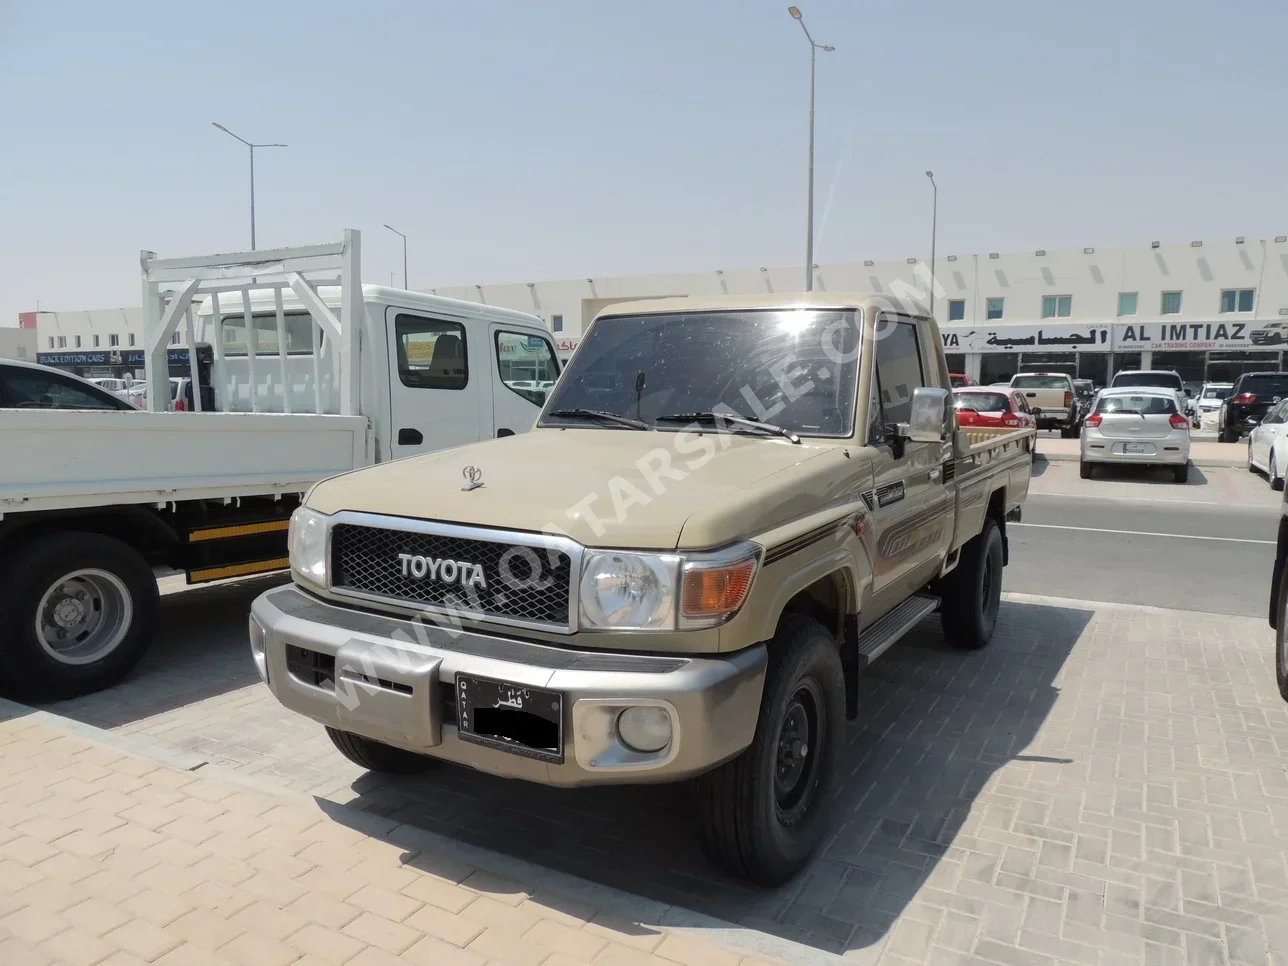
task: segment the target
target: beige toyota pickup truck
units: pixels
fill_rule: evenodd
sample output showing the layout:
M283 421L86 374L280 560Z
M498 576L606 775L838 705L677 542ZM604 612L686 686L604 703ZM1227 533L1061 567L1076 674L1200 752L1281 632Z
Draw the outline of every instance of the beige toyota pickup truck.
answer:
M1022 391L1029 406L1036 418L1039 429L1059 429L1063 438L1072 438L1079 435L1078 409L1075 388L1071 377L1065 373L1028 372L1015 374L1010 381L1010 389Z
M761 884L780 883L804 866L825 835L848 721L860 718L858 675L915 625L937 610L948 646L973 650L988 643L997 619L1009 520L1017 519L1030 483L1034 430L957 431L938 326L923 310L871 295L818 294L710 299L671 299L613 305L594 320L531 431L360 470L316 484L292 518L289 543L293 583L259 596L250 617L251 650L260 674L282 704L325 725L338 750L366 769L415 772L442 760L507 777L560 786L697 780L697 823L709 855L735 874Z

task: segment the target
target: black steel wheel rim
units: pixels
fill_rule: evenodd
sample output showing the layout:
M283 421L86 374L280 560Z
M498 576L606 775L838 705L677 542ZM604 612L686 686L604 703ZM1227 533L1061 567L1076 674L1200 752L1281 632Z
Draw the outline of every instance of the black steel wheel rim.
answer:
M818 784L819 767L822 757L823 699L816 683L808 679L799 683L789 702L782 718L775 747L774 793L776 810L781 824L791 826L799 822L809 810Z

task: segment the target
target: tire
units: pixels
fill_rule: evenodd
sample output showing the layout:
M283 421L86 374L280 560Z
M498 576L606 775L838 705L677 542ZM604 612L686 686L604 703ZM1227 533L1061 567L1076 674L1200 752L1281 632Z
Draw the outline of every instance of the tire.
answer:
M785 616L770 646L770 661L761 701L758 723L752 743L742 754L696 780L702 846L709 858L735 876L765 887L779 886L805 867L829 830L838 755L845 724L845 680L835 640L821 624L809 618Z
M1253 462L1252 441L1250 437L1248 444L1248 469L1250 473L1256 473L1256 469Z
M941 621L945 637L951 646L965 650L975 650L985 646L993 634L999 609L1003 567L1003 551L1001 531L993 517L986 517L982 531L963 548L960 563L942 584Z
M0 575L0 686L10 693L29 700L59 700L101 690L118 682L137 664L150 643L158 609L158 590L153 570L141 554L120 540L94 533L60 533L34 539L10 551L12 559Z
M1189 462L1180 466L1174 467L1173 471L1175 482L1179 484L1183 484L1187 483L1189 475Z
M1279 612L1277 616L1275 636L1276 643L1275 666L1277 685L1282 698L1288 703L1288 567L1283 567L1280 576L1277 601Z
M1084 480L1089 480L1093 478L1093 466L1085 461L1080 461L1080 478Z
M1268 473L1271 489L1275 491L1284 491L1285 483L1284 477L1278 472L1278 460L1276 451L1272 450L1269 456L1268 463Z
M335 746L347 759L365 769L382 774L399 775L414 775L426 770L433 760L428 757L347 732L326 726L326 732Z
M1218 442L1223 443L1232 443L1237 442L1237 438L1231 435L1226 428L1223 427L1218 430Z

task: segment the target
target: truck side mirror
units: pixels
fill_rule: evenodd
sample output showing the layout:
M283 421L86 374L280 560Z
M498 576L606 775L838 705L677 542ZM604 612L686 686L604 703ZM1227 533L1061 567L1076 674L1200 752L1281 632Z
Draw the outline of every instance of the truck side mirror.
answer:
M913 442L942 442L946 437L949 418L950 393L944 389L936 387L919 387L914 390L911 402L909 422L897 424L897 432L899 436Z

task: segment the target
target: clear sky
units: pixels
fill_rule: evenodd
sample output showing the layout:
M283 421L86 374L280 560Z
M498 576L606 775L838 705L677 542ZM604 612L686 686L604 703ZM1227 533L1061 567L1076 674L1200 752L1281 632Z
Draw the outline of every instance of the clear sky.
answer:
M97 308L139 304L138 250L187 255L248 248L247 151L210 124L217 120L249 140L286 142L290 147L256 152L259 247L333 240L346 226L363 230L365 280L386 282L401 269L401 243L382 222L409 233L412 287L801 263L803 259L809 46L781 2L762 0L474 0L364 3L0 0L0 324L12 325L20 310ZM800 0L813 35L837 51L819 56L817 119L818 262L929 254L931 168L940 186L939 253L1169 241L1288 232L1288 4L1281 0L1081 0L1075 4L1009 0Z

